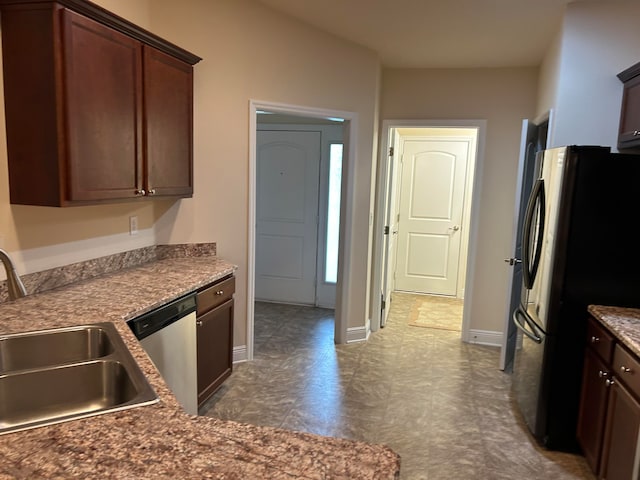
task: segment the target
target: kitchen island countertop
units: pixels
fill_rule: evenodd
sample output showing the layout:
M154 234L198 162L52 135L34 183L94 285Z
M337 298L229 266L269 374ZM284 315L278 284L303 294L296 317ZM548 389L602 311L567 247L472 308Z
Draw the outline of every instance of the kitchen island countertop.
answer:
M8 434L0 435L0 478L51 479L57 478L178 479L398 479L400 457L386 446L188 415L183 411L125 321L233 273L236 269L233 265L215 256L194 257L161 259L13 301L0 304L0 334L4 334L107 321L113 322L159 398L155 404Z

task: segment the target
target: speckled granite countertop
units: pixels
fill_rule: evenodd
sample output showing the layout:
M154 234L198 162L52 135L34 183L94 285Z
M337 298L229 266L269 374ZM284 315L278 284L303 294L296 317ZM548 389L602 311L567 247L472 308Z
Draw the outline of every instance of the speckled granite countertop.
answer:
M628 347L630 351L640 357L640 309L594 305L590 305L587 310L608 328L621 343Z
M232 273L234 266L214 256L161 259L10 302L0 304L0 334L107 321L114 322L125 342L160 398L155 404L0 436L0 479L65 479L69 478L150 479L393 479L399 476L399 456L384 446L187 415L181 408L131 331L125 321Z

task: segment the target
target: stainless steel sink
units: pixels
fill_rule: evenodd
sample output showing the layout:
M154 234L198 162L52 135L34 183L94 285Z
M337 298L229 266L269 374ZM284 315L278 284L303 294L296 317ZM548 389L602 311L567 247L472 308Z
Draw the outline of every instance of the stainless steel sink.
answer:
M128 350L113 324L106 322L92 325L0 336L0 434L92 416L150 404L158 401L157 396Z
M113 353L113 346L104 327L91 325L46 331L33 332L4 336L0 336L0 373L18 370L44 367L100 358Z

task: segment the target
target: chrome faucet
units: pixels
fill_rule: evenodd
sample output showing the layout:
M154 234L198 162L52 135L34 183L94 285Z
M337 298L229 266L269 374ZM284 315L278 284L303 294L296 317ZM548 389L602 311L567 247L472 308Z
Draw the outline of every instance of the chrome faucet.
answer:
M10 300L14 300L26 296L26 290L20 278L17 274L14 266L9 256L4 250L0 249L0 259L2 262L6 271L7 281L8 296Z

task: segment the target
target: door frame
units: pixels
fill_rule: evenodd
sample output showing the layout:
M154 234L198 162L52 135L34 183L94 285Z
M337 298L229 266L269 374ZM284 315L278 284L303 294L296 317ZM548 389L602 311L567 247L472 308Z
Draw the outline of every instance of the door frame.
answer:
M352 173L355 169L358 123L358 114L354 112L327 109L249 99L249 171L247 279L247 360L253 360L254 352L255 255L256 237L256 171L257 111L262 110L278 113L312 118L339 119L344 120L344 147L340 218L340 231L338 265L338 277L336 287L336 300L334 330L334 341L338 344L347 343L348 295L348 287L353 279L348 260L351 256L352 233L351 228L354 208L355 180Z
M462 329L461 337L463 341L468 342L472 340L470 332L470 321L473 293L473 283L476 260L477 242L484 154L486 139L486 127L487 121L482 119L450 120L425 119L421 120L401 119L395 120L383 120L382 125L380 148L378 159L378 176L376 184L376 199L374 221L374 253L372 273L371 312L371 330L376 331L380 327L381 315L381 298L380 293L383 287L382 278L383 267L382 262L382 250L384 243L384 227L385 217L384 206L385 186L389 170L389 147L390 133L392 129L412 127L417 128L423 127L430 128L476 128L477 136L475 162L470 211L466 272L464 294Z

